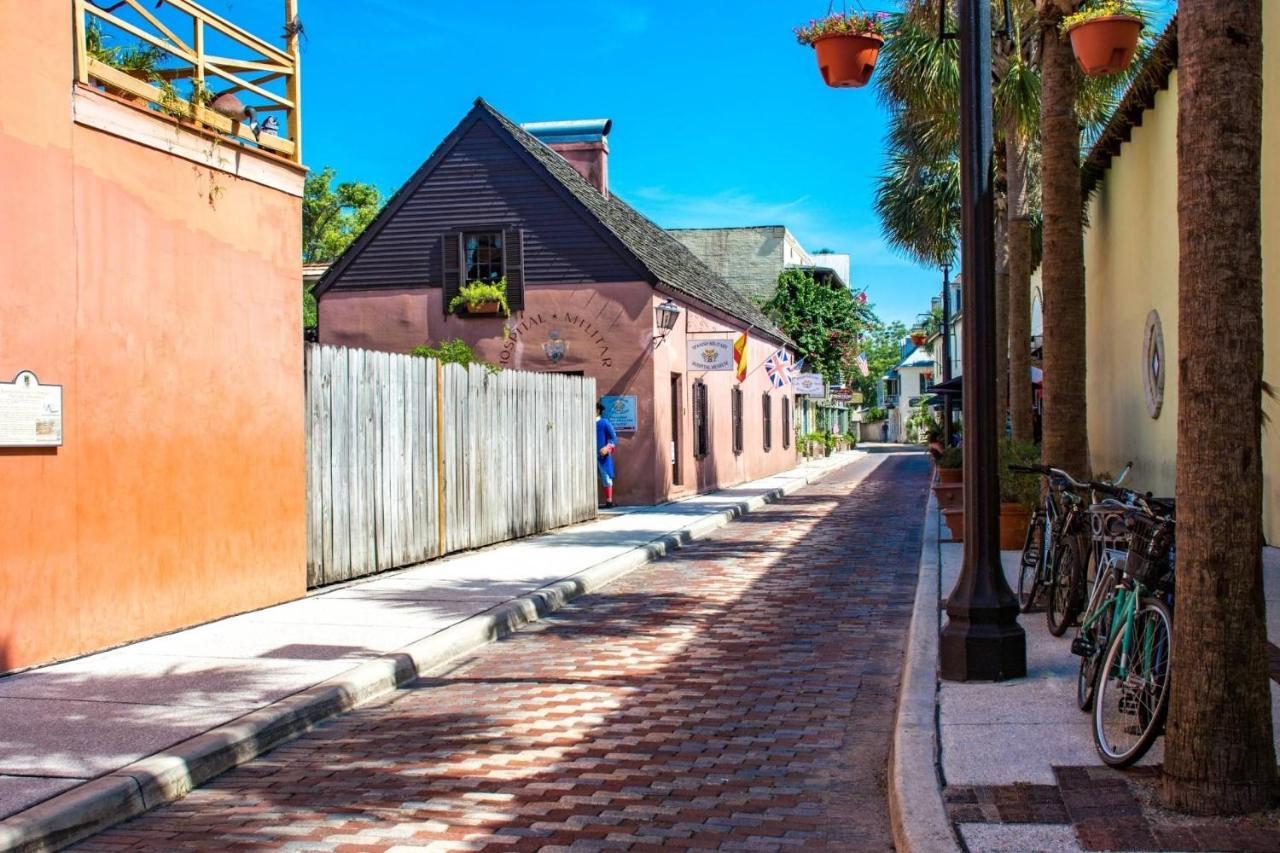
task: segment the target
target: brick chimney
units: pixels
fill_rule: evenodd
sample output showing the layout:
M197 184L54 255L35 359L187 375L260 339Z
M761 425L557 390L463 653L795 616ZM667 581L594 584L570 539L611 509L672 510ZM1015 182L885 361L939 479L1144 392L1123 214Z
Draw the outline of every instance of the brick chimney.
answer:
M562 156L568 163L605 196L609 196L608 181L608 159L609 151L607 136L611 129L611 119L589 119L581 120L525 123L522 128Z

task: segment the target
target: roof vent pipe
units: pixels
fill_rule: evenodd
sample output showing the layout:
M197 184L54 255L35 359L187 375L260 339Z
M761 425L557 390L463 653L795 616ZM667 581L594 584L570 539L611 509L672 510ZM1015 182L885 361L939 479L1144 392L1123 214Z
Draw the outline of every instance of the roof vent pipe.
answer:
M584 119L578 120L524 123L521 127L559 154L604 196L608 197L608 161L609 149L607 140L612 124L611 119Z

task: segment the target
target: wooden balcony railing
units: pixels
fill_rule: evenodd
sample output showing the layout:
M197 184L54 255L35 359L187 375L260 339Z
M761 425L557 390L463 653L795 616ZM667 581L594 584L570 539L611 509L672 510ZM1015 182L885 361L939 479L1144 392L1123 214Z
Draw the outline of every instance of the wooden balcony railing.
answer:
M237 137L295 162L301 162L301 88L298 43L297 0L285 0L284 48L271 44L189 0L164 0L160 11L151 0L73 0L77 77L81 83L101 86L111 92L152 105L154 109L223 134ZM104 31L137 39L136 47L156 50L163 60L145 71L122 69L101 46L101 35ZM253 109L260 123L273 114L283 114L284 133L254 130L249 121L224 115L207 107L214 97L231 94ZM241 56L217 55L206 52L206 36L233 47L227 51ZM96 34L99 43L90 44Z

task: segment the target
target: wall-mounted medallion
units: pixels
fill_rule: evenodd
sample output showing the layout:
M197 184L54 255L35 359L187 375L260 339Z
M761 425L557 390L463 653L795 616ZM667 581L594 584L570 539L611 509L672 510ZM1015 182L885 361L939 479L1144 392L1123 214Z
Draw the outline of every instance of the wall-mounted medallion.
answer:
M1153 418L1158 418L1162 409L1166 369L1166 361L1161 321L1158 312L1152 309L1147 316L1143 344L1143 373L1145 397L1149 415Z
M541 345L547 358L553 365L558 364L562 361L568 349L568 342L563 339L558 331L553 329L549 333L547 341Z

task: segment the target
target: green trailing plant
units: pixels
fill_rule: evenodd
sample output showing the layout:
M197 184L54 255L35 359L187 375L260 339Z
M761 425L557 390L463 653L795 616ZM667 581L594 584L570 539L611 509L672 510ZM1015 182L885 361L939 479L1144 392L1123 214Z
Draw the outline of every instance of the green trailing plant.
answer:
M454 312L465 306L469 310L486 303L497 303L501 314L505 316L511 314L506 295L507 287L505 276L494 283L476 282L463 285L456 296L450 301L449 310Z
M888 415L883 408L877 407L873 407L863 412L863 423L871 423L886 420Z
M1041 492L1041 479L1039 475L1033 474L1015 473L1008 470L1010 465L1033 466L1040 464L1041 452L1039 446L1029 442L1017 442L1010 438L1003 438L1000 442L1000 453L999 488L1000 498L1003 503L1014 503L1030 511L1034 510L1039 500Z
M876 321L869 307L855 300L849 289L833 281L819 281L807 270L789 269L779 275L777 290L764 306L764 311L795 343L806 359L806 372L820 373L828 385L834 385L840 377L856 375L855 359L858 352L858 336Z
M415 357L432 358L446 364L457 364L464 367L468 367L474 364L483 367L491 374L495 374L501 370L498 365L479 359L472 347L462 340L456 338L451 340L442 341L435 347L423 345L414 348L410 354Z
M1130 0L1095 0L1081 9L1069 15L1064 16L1060 24L1060 32L1065 35L1072 27L1097 18L1109 16L1128 16L1136 18L1145 23L1146 17L1142 8Z
M886 25L889 15L883 12L870 13L860 12L848 12L846 13L834 13L822 18L810 20L808 24L795 28L795 34L798 42L803 45L810 45L816 40L830 36L865 35L886 36Z

